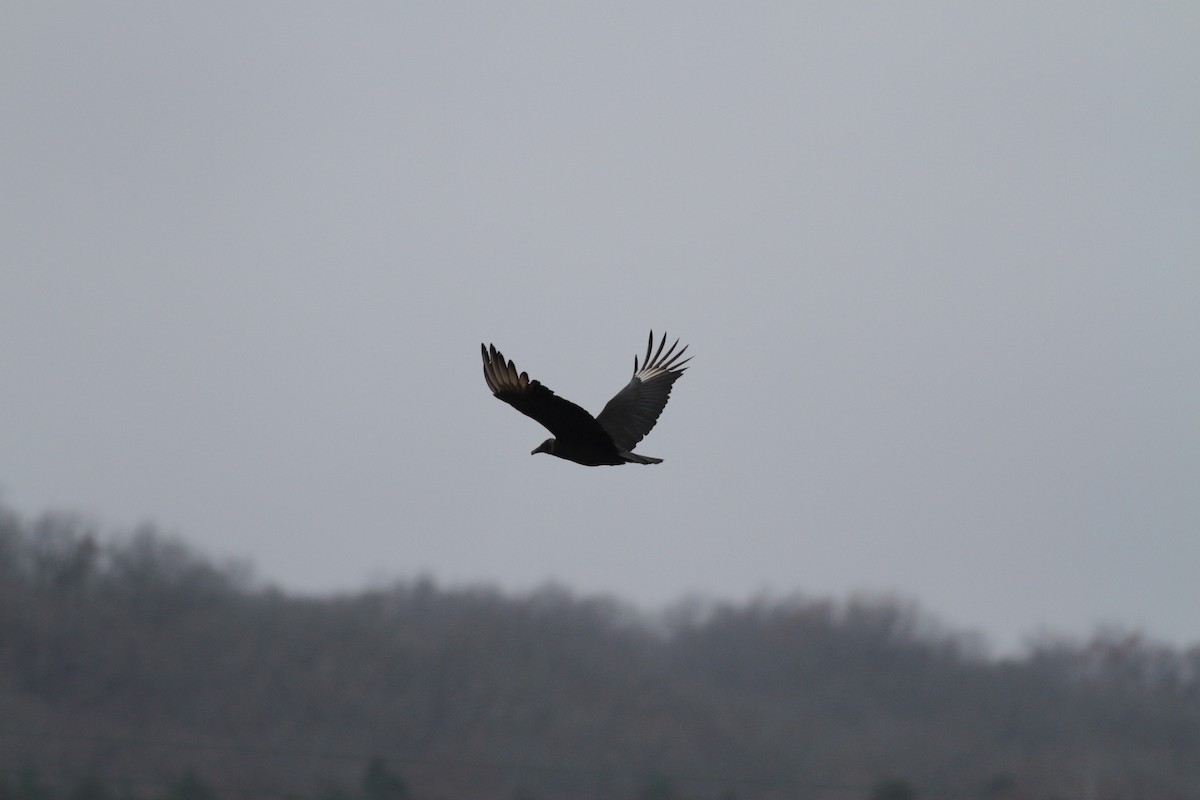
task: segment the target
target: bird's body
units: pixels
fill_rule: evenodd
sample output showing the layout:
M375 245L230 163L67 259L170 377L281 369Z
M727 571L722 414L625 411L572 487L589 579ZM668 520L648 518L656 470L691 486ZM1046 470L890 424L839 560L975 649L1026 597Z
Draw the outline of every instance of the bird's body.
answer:
M596 418L577 405L559 396L523 372L519 373L511 360L507 361L494 345L489 348L481 345L485 380L495 396L545 426L553 435L531 453L546 453L587 466L661 463L662 459L632 453L633 448L651 431L666 404L673 384L682 374L689 359L681 359L687 347L675 352L678 339L664 355L665 334L652 358L653 332L641 368L636 357L633 377L628 384L611 399Z

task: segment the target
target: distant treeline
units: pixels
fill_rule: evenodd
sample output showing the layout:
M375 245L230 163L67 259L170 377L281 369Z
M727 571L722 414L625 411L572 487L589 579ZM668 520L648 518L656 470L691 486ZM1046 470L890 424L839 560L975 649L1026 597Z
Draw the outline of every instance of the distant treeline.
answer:
M1088 642L1043 641L1019 659L990 659L971 636L943 631L911 605L892 599L834 601L793 598L738 604L690 603L650 619L611 599L577 597L557 587L515 597L486 589L444 591L427 579L326 599L291 596L257 583L245 566L219 566L149 527L110 538L69 514L26 520L0 506L0 800L333 800L606 798L610 800L923 798L1195 800L1200 797L1200 646L1181 652L1128 632L1099 634Z

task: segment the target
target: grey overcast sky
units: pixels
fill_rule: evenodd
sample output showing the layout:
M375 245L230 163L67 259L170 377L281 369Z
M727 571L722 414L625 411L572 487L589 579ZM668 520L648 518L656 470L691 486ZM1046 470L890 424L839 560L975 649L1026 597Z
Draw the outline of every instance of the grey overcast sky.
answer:
M301 592L343 590L426 573L449 585L485 583L521 592L551 581L656 609L688 595L739 601L760 593L832 596L897 593L954 628L980 629L1002 651L1043 630L1085 636L1101 623L1133 627L1179 645L1200 642L1200 3L1173 3L115 3L11 3L0 26L0 478L4 501L30 517L49 509L75 510L115 531L148 519L217 558L249 558L263 578ZM642 451L665 464L591 469L530 453L547 432L488 395L477 346L493 341L534 377L595 413L625 381L650 327L684 337L696 357Z

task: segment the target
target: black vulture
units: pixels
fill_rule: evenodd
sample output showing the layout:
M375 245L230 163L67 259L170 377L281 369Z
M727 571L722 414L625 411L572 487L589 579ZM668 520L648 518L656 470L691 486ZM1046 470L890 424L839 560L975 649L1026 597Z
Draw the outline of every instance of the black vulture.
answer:
M663 460L630 452L653 428L668 400L673 383L681 376L689 359L680 360L688 347L675 351L679 339L664 353L666 334L651 358L653 335L651 331L645 358L640 368L636 354L632 379L606 405L596 418L579 406L557 395L524 372L519 373L511 360L507 361L494 345L486 347L481 344L485 381L495 396L545 426L553 435L530 453L546 453L587 466L661 463Z

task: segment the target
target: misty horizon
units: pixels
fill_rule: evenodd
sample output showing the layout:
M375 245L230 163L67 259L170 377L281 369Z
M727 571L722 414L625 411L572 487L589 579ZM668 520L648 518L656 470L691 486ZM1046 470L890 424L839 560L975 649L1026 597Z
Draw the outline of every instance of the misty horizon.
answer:
M551 6L534 3L334 6L16 4L0 33L0 175L0 474L5 502L26 515L66 508L124 530L146 519L210 552L248 561L290 591L325 593L427 572L446 585L491 584L516 592L551 582L655 610L692 594L741 601L759 594L847 597L856 592L908 598L950 627L978 629L1003 653L1044 629L1084 637L1102 625L1145 631L1181 647L1200 641L1200 368L1200 103L1200 6L1104 7L1070 2L1034 8L917 4L871 8L799 4ZM589 469L528 453L548 434L491 397L479 366L479 342L492 342L532 377L595 414L624 383L650 329L682 337L694 358L642 451L666 459L652 468Z

